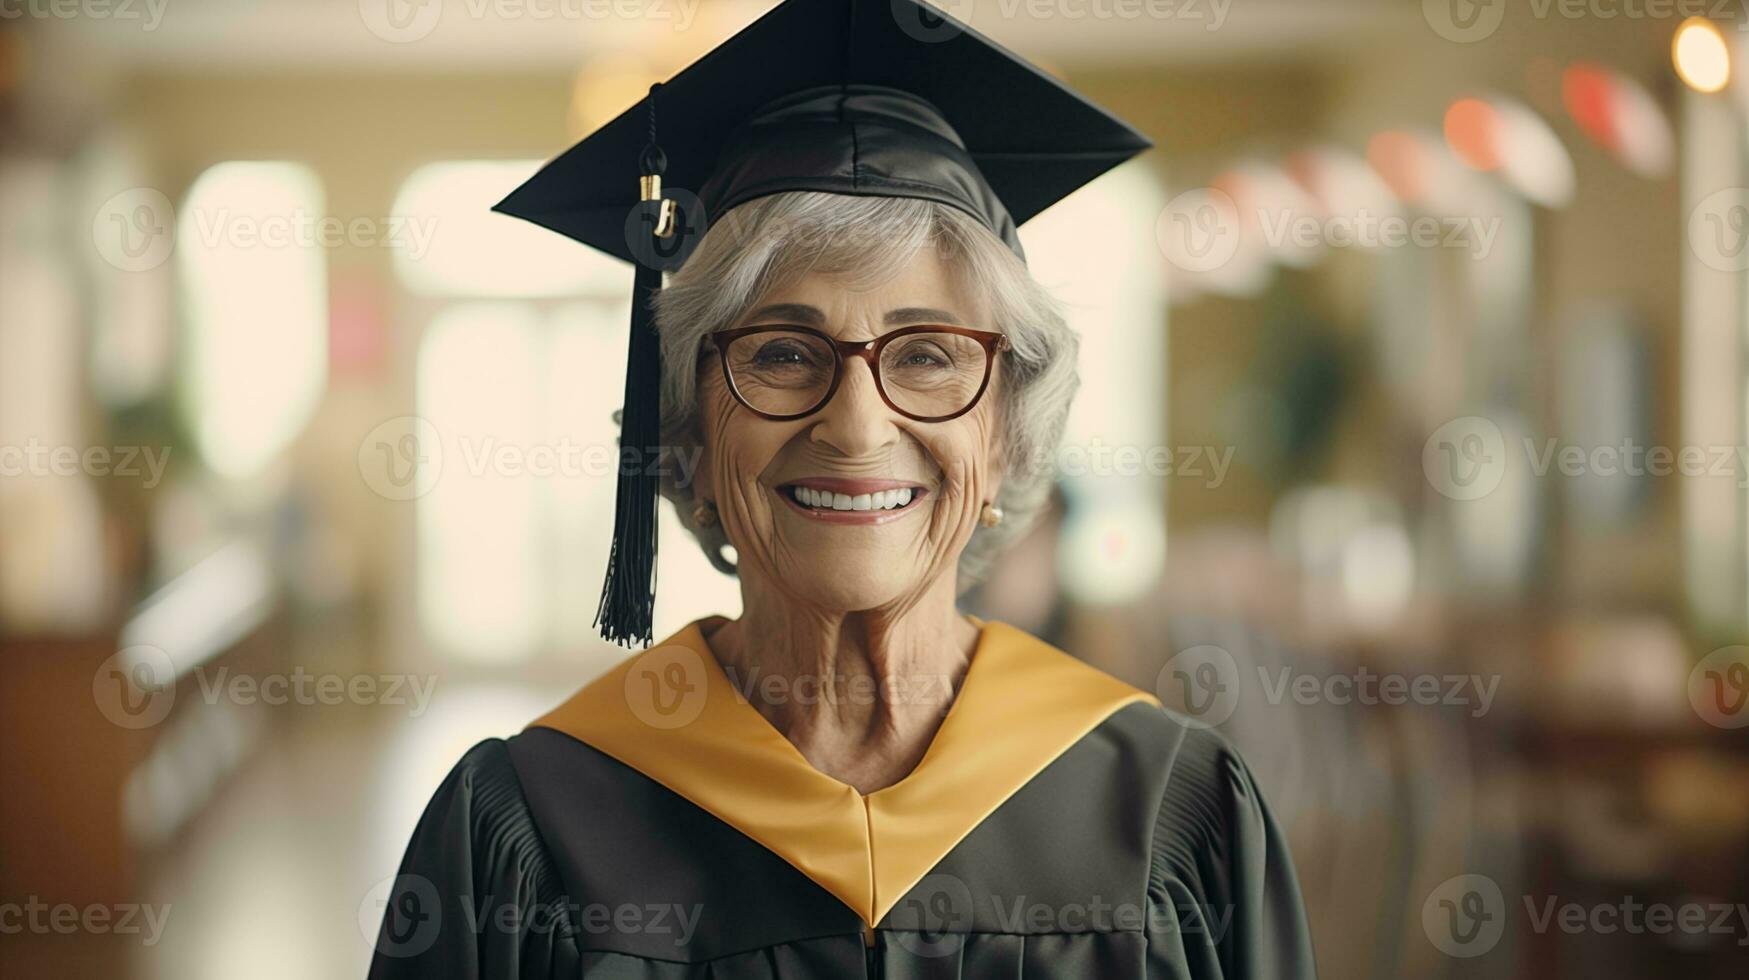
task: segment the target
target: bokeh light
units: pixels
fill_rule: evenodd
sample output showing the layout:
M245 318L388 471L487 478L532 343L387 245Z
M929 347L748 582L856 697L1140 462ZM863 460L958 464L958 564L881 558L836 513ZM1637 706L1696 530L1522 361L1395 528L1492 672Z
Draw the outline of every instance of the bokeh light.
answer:
M1444 119L1444 132L1447 143L1463 161L1477 170L1490 171L1498 169L1501 164L1500 144L1502 137L1503 124L1496 109L1486 101L1473 97L1456 100L1448 107Z
M1691 17L1680 26L1672 42L1672 55L1675 68L1680 78L1691 88L1702 93L1714 93L1722 90L1729 82L1731 71L1731 60L1728 46L1723 35L1715 24L1703 17Z
M1662 177L1670 171L1675 157L1674 135L1668 117L1642 85L1619 72L1592 63L1575 62L1563 74L1562 95L1565 109L1587 136L1630 170L1647 177Z

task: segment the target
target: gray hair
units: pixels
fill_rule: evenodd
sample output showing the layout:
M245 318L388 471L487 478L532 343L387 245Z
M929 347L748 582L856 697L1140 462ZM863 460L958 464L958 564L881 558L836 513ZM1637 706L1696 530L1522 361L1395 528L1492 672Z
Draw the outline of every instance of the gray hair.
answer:
M1048 498L1054 468L1039 462L1054 458L1079 379L1075 365L1079 339L1066 323L1054 299L1032 277L1019 257L977 220L952 206L920 199L786 191L738 205L713 223L690 257L659 294L655 304L663 367L660 397L664 443L685 446L697 444L697 357L706 334L731 326L771 292L815 272L841 278L853 287L877 284L901 270L921 248L933 245L965 288L983 297L1010 345L994 394L1006 450L1003 482L996 502L1005 518L996 528L978 526L959 559L958 587L962 590L981 580L991 561L1029 528ZM694 526L692 487L678 485L671 474L663 478L663 490L718 569L733 571L722 550L728 543L719 524L706 529Z

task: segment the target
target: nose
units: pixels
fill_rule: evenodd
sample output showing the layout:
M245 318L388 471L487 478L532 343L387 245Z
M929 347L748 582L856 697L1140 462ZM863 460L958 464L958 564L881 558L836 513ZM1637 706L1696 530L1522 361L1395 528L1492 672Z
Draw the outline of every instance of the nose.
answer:
M831 399L818 413L809 437L830 446L845 456L863 456L887 447L900 438L890 410L879 395L871 366L863 358L846 358L845 373Z

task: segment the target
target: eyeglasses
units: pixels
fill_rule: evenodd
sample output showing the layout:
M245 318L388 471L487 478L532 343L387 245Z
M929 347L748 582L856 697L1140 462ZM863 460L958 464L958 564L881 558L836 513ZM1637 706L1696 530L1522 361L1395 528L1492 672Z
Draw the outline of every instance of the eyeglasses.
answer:
M878 393L893 411L918 422L941 422L959 417L976 405L988 386L996 353L1010 349L1003 333L946 325L907 326L870 340L840 341L808 326L762 325L716 331L709 335L721 357L726 383L737 401L761 418L777 421L794 420L815 413L829 402L843 378L846 358L859 357L868 362Z

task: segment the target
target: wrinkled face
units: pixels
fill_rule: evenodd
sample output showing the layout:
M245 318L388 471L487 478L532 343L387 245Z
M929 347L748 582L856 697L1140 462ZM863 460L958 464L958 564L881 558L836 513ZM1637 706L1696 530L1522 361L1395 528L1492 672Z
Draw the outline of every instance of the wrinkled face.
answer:
M982 503L995 499L1001 475L996 389L1002 383L999 356L986 393L968 413L944 422L918 422L896 412L882 400L866 360L847 357L839 386L825 406L805 418L775 422L754 414L736 400L725 381L721 356L713 350L701 364L699 498L716 502L726 536L736 549L744 588L778 589L789 598L830 611L860 611L907 603L953 571L976 525ZM987 309L957 285L935 249L924 248L893 278L867 291L852 291L840 280L816 274L765 295L735 326L808 325L840 340L868 340L914 324L950 324L992 330Z

